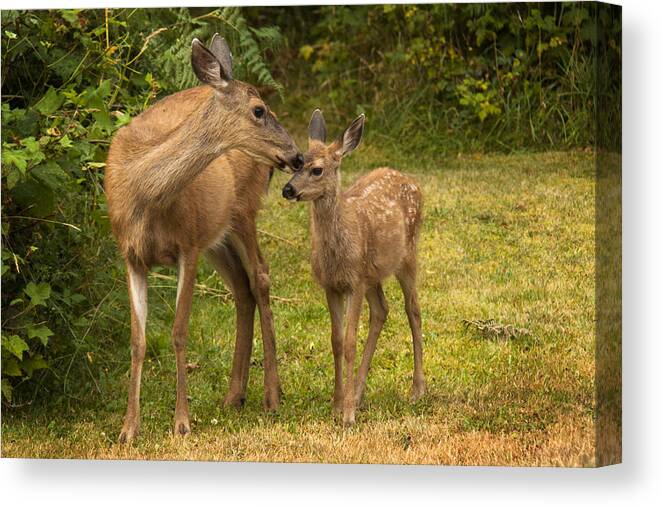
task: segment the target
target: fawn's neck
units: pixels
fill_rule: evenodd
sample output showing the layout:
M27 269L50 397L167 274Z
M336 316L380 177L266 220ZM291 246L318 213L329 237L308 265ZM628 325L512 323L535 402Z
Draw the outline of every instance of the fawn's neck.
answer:
M350 229L344 214L344 208L339 187L335 191L324 195L312 203L312 216L315 239L323 252L339 257L343 257L345 251L350 243L351 237L354 233Z

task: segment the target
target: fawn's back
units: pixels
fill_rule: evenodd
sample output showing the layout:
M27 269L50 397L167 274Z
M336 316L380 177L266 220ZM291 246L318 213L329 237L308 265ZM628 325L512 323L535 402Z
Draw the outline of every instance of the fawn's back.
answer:
M360 178L344 192L343 199L347 207L355 213L359 232L363 245L364 265L367 277L376 281L380 280L396 271L404 259L414 254L421 223L422 203L422 194L416 182L409 176L390 168L378 168Z

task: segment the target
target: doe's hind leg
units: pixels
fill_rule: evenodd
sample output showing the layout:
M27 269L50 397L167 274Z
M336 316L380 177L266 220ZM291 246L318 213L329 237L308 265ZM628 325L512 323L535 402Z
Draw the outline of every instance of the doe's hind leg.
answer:
M147 270L133 265L127 261L127 282L131 307L131 367L127 409L119 439L120 443L127 443L135 439L138 435L140 423L140 395L141 377L146 348L146 338L145 334L147 313Z
M207 257L233 293L236 311L236 339L228 392L224 400L224 406L240 408L245 402L253 340L254 326L254 317L256 306L255 299L251 291L248 276L241 263L238 255L231 245L222 245L206 252Z

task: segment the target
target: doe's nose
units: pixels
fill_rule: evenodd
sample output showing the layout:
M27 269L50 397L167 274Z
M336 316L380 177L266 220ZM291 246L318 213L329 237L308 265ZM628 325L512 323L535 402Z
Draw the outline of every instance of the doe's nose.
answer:
M295 193L294 187L289 183L288 183L283 187L282 192L282 196L287 199L290 199L294 197Z
M291 164L292 168L296 170L300 170L303 167L304 163L304 159L302 154L301 153L297 153L291 160Z

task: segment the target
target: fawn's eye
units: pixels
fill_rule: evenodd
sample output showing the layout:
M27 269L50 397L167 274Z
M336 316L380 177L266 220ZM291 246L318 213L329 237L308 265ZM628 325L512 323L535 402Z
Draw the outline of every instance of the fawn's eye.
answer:
M323 168L319 167L315 167L311 169L311 174L315 176L319 176L322 174L323 170Z
M263 117L265 113L265 109L264 108L260 106L256 106L253 110L253 113L255 117L259 119Z

